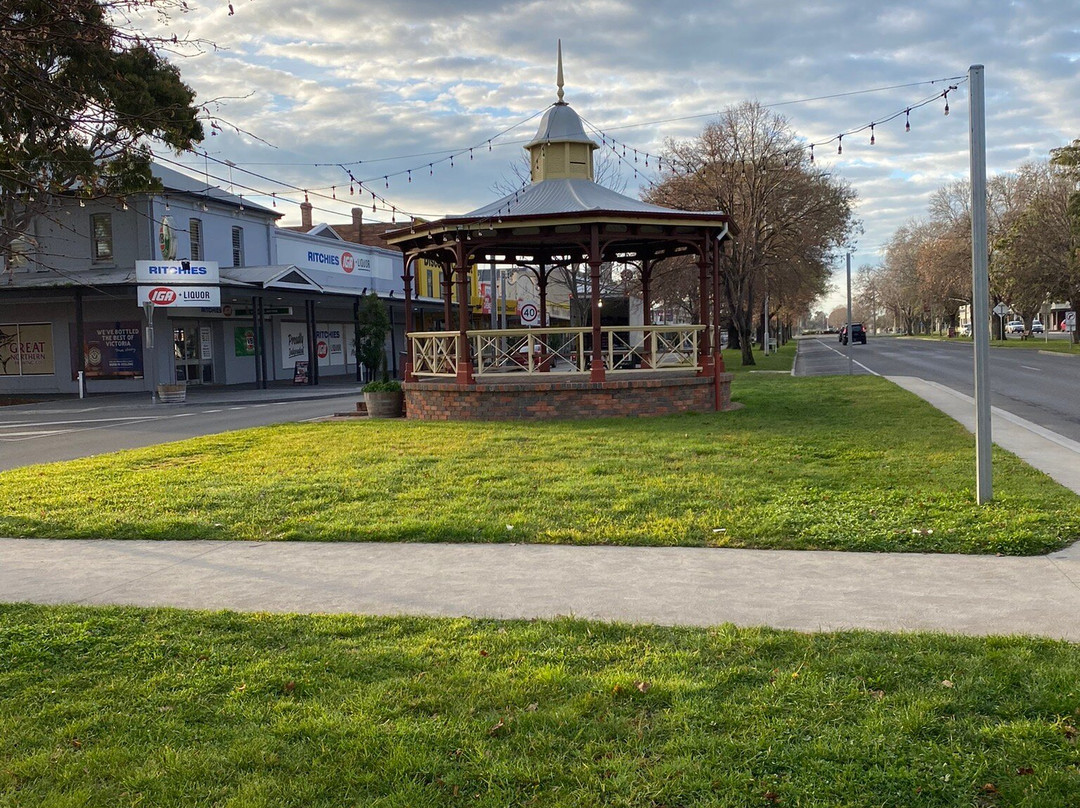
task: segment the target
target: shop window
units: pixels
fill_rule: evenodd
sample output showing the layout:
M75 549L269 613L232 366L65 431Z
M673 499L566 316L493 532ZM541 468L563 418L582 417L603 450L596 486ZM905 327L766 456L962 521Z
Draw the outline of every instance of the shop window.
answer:
M203 261L202 227L202 223L200 219L192 218L189 221L190 259L193 261Z
M92 258L93 262L108 262L113 260L113 247L112 216L108 213L99 213L91 215L91 224Z
M244 260L244 248L243 227L232 227L232 245L233 267L241 267L245 265Z

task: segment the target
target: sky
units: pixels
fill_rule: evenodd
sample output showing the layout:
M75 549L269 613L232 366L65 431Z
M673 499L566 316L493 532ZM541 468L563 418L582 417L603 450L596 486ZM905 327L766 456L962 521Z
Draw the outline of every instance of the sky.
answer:
M367 221L462 214L504 195L543 111L556 100L556 42L562 40L566 99L584 120L627 148L627 159L610 160L623 192L633 196L657 176L656 159L667 141L693 138L726 107L754 100L784 116L803 143L820 143L900 112L898 119L875 126L873 146L866 131L845 136L841 155L835 142L815 147L815 160L854 188L862 231L853 247L852 266L877 265L893 232L909 218L924 216L933 191L969 176L968 69L973 64L985 65L987 174L1009 172L1080 136L1080 17L1072 0L907 3L824 0L797 3L754 0L656 2L652 0L394 0L377 4L358 0L231 0L195 1L189 13L173 17L163 30L147 19L142 26L214 43L198 55L173 59L182 76L221 123L201 146L208 156L160 154L285 215L282 224L299 224L299 205L307 188L316 222L348 221L350 208L363 203ZM821 303L827 310L843 300L843 256L839 256L834 276L836 291ZM350 174L379 196L350 194ZM930 101L910 112L911 131L905 131L903 110ZM948 117L940 94L951 86Z

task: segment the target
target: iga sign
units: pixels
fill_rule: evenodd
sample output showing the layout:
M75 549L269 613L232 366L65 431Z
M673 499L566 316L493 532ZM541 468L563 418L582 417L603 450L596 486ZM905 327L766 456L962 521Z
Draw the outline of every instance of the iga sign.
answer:
M220 288L215 286L162 285L156 286L140 286L138 288L138 301L140 305L149 303L158 308L177 307L220 307Z
M136 281L141 284L215 284L220 282L218 262L162 261L136 261Z

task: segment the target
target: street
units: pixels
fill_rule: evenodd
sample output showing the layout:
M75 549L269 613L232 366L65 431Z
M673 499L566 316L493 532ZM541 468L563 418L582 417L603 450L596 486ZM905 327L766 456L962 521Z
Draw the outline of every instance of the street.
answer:
M852 373L896 377L914 377L941 384L969 396L974 396L973 343L968 340L944 341L869 335L867 345L842 346L834 334L800 339L795 375L834 375L848 372L847 350L850 346ZM990 404L1075 441L1080 441L1080 359L1069 355L1013 348L991 347L989 365Z
M34 404L0 407L0 471L33 464L74 459L122 449L142 447L204 435L270 424L313 420L352 410L362 397L358 386L335 385L319 389L225 390L190 393L187 403L182 405L152 404L148 395L120 395L82 399L62 399Z

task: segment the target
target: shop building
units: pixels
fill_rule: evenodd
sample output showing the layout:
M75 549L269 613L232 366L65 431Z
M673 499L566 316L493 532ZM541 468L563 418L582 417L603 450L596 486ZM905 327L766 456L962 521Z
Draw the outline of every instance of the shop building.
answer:
M327 376L359 375L352 345L359 297L373 291L388 304L396 330L387 340L387 369L396 374L404 341L402 258L398 251L348 241L327 226L301 233L276 226L281 213L168 168L154 166L164 190L121 199L62 200L21 239L18 259L0 272L0 393L77 393L81 376L89 392L148 392L163 384L259 384L297 378L304 362L308 384Z

